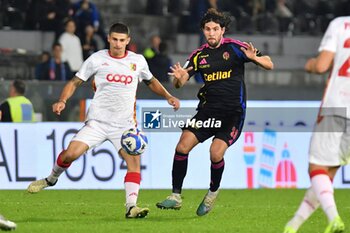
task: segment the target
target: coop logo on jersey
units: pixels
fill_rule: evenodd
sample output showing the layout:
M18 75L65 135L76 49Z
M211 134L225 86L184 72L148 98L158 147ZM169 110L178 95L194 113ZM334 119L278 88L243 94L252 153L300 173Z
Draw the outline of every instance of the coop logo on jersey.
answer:
M230 57L229 53L226 51L223 53L223 58L224 60L228 60Z
M136 71L136 64L135 63L131 63L130 65L130 69L133 71Z
M158 110L156 111L147 111L143 112L143 128L146 129L157 129L161 128L161 117L162 113Z
M118 83L118 82L122 83L126 85L131 83L133 79L132 76L128 75L112 74L107 74L106 79L109 82L114 82Z

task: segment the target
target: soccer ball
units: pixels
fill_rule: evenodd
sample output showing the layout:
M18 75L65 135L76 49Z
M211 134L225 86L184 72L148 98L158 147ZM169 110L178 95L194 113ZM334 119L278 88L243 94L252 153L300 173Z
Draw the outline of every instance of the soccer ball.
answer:
M121 143L122 147L128 154L133 155L141 155L145 150L147 146L148 142L146 135L143 132L136 128L131 128L123 132L121 139Z

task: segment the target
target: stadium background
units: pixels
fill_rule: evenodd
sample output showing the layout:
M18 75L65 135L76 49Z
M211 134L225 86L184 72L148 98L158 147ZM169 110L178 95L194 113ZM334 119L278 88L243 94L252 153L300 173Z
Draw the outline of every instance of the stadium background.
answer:
M35 79L34 70L42 50L50 51L56 32L26 28L26 13L31 2L41 1L0 1L0 102L7 97L11 81L15 79L24 79L28 87L26 95L32 101L40 123L28 124L0 124L0 185L2 200L6 200L3 209L9 213L15 205L17 219L23 222L29 221L21 215L15 198L22 199L18 203L26 205L22 194L15 191L4 191L8 189L25 189L31 180L36 179L48 174L55 156L68 142L73 132L81 127L82 100L91 98L93 94L90 83L84 84L69 101L65 112L58 118L51 111L51 104L58 98L65 82L55 81L41 81ZM293 107L309 107L313 108L319 104L327 77L326 75L314 75L305 73L302 68L308 58L316 55L318 46L329 21L339 15L350 14L348 1L339 0L326 2L322 0L304 1L289 0L283 1L294 15L286 18L270 10L267 3L275 1L252 1L251 11L239 14L235 14L229 0L217 0L218 7L232 14L233 23L227 36L244 41L250 41L265 54L270 55L275 65L275 70L266 72L253 65L248 65L245 76L248 92L248 98L254 107L254 101L262 106ZM311 129L305 133L288 133L267 127L259 132L245 132L235 146L228 151L228 165L223 178L223 188L228 189L221 199L231 201L231 196L250 195L244 192L230 190L266 187L271 188L306 188L309 184L307 172L307 150ZM140 54L148 46L150 37L157 34L168 43L169 54L173 62L179 61L183 63L191 52L198 47L200 39L199 32L192 24L194 20L190 6L201 1L101 0L94 1L101 15L105 31L113 22L122 21L129 25L132 33L132 43ZM91 151L61 178L58 189L118 189L122 193L125 167L110 145L106 144L97 151ZM142 171L144 184L143 189L169 189L171 184L171 166L173 150L179 133L150 133L150 145L142 164L147 168ZM236 225L218 225L216 229L213 223L202 231L223 229L223 233L234 229L238 232L272 232L271 229L282 228L284 223L293 212L302 194L300 191L290 192L286 191L281 194L289 195L288 209L285 205L287 199L279 200L272 212L282 213L285 217L263 230L257 227L240 228ZM206 143L194 152L185 186L186 189L204 189L207 185L209 171L197 172L209 166L207 152L210 144ZM191 80L184 88L177 90L169 83L163 83L173 94L183 100L196 100L196 94L201 84ZM159 104L158 97L152 94L145 85L140 84L137 98L148 104ZM350 181L350 168L344 168L335 179L335 187L348 188ZM24 232L43 232L46 224L38 226L24 226ZM151 200L141 199L146 205L154 206L156 195L146 193ZM23 207L23 213L30 212L30 206L35 204L37 200L32 197L28 206ZM319 212L312 226L322 225L323 217ZM174 232L197 232L198 228L188 225L190 231L184 231L174 228ZM238 211L248 212L251 201L245 204L241 199L242 206L247 205L246 209L238 207ZM163 225L158 232L166 231L173 232ZM70 232L83 232L83 221L81 227ZM197 193L187 194L190 202ZM136 224L136 228L141 232L147 232L142 227ZM257 190L258 195L280 195L275 193L264 194ZM256 2L260 4L256 13L254 6ZM263 219L265 214L254 211ZM161 213L156 212L155 216L161 218ZM264 173L263 168L268 168L269 173ZM304 232L314 232L309 227ZM225 205L221 205L222 211L226 211ZM101 49L102 41L97 37ZM261 178L258 174L269 175ZM165 218L171 218L168 212ZM54 196L60 194L49 193ZM77 201L81 194L77 194Z
M322 0L306 1L286 0L286 5L294 15L288 18L280 16L270 10L268 3L278 1L239 1L234 4L227 0L219 0L216 5L232 15L233 22L227 36L246 41L252 41L262 52L271 56L275 64L275 69L271 72L265 72L253 65L247 67L246 80L250 100L320 100L326 77L307 74L302 70L307 58L316 54L321 37L330 19L342 13L339 9L345 11L348 5L342 0L327 2ZM169 54L173 62L179 61L183 63L191 52L199 46L199 32L195 16L190 15L196 13L192 8L200 5L201 0L182 0L178 1L156 0L103 0L94 2L99 10L105 31L113 22L120 21L127 23L131 27L133 47L141 54L148 45L151 35L159 35L168 45ZM33 101L37 112L42 113L42 119L46 121L57 121L47 106L58 96L63 84L59 82L35 82L34 71L35 66L39 61L39 56L42 51L49 51L55 38L55 32L38 30L38 26L28 26L26 13L30 8L30 2L40 3L40 0L34 1L2 1L0 27L0 54L0 77L1 81L0 92L1 101L7 97L9 85L7 81L16 78L28 80L28 91L27 96ZM194 99L196 91L200 84L193 82L181 90L175 90L169 85L170 89L182 99ZM77 101L82 98L91 97L93 92L88 87L80 89L72 99L69 106L72 110L78 108ZM139 98L148 99L158 98L148 92L144 85L140 85ZM73 121L77 120L76 111L71 111L59 119ZM240 13L236 12L241 2L245 2L247 9L242 9ZM99 36L95 36L100 48L103 47Z
M72 136L82 125L81 119L86 109L85 101L94 96L90 83L84 84L68 102L66 111L59 118L51 112L51 105L58 97L65 83L60 81L38 81L34 74L41 52L50 50L56 36L54 30L41 29L40 25L33 23L34 6L59 3L65 5L70 0L0 0L0 102L7 98L11 81L15 79L24 79L27 86L26 96L33 102L39 123L29 124L0 123L0 212L18 224L17 232L111 232L119 231L146 232L259 232L264 233L281 232L285 224L295 211L309 183L307 172L307 153L313 118L322 97L327 75L315 75L304 73L303 66L308 58L316 55L319 43L329 21L338 15L350 15L348 0L216 0L218 8L231 14L233 23L227 36L251 42L264 53L271 56L276 68L272 71L266 72L253 65L247 66L245 77L250 108L288 108L297 112L291 116L276 118L259 114L250 114L251 122L256 122L260 129L251 131L245 131L235 145L226 152L226 164L221 191L213 212L204 218L195 217L195 210L202 199L209 180L209 141L197 147L191 154L188 174L185 180L184 203L180 212L164 211L155 208L155 204L169 194L171 186L171 166L174 148L180 132L157 133L147 132L151 144L142 158L142 187L139 200L140 205L151 208L150 216L144 220L131 222L124 219L124 203L123 178L126 171L124 163L117 155L110 143L105 143L76 161L53 190L47 190L37 195L29 195L24 191L30 182L48 174L57 155L67 144ZM140 54L148 45L151 35L159 35L168 45L168 53L173 62L183 62L192 51L198 47L200 38L198 28L194 24L202 0L95 0L105 32L113 22L122 21L131 27L133 48ZM350 218L348 204L350 177L350 169L348 166L340 171L334 181L339 212L345 220ZM171 92L182 100L182 106L191 107L196 106L196 94L201 84L192 79L183 89L174 89L170 83L163 83ZM142 125L142 107L162 107L167 104L151 93L144 84L140 84L138 92L138 120ZM326 222L322 211L318 210L307 224L301 227L300 233L323 232ZM301 111L306 108L312 112L306 119ZM299 124L284 124L301 121L305 123L301 128ZM97 37L99 48L104 47L101 39ZM277 3L281 4L282 13L276 10Z
M234 7L229 0L217 0L217 7L230 14L233 22L226 36L245 41L250 41L265 54L270 55L275 65L274 71L266 72L254 65L247 65L245 78L250 102L259 101L262 106L266 106L289 107L309 107L308 101L314 101L312 108L317 107L322 95L327 76L308 74L302 70L307 59L316 55L319 43L329 21L336 16L347 12L346 4L341 0L329 2L318 0L311 2L301 1L238 1ZM41 52L49 51L57 33L28 23L31 14L29 10L46 1L2 1L1 13L0 48L0 100L7 98L10 81L14 79L24 79L28 87L26 96L33 102L38 121L53 123L35 123L32 130L27 124L10 125L0 124L0 150L3 160L0 172L8 174L0 178L7 185L1 185L0 188L20 189L26 187L26 182L18 183L10 177L10 173L22 166L26 167L14 154L21 156L26 151L36 151L36 161L41 161L47 153L55 155L65 144L61 143L57 151L41 150L37 145L49 144L40 139L50 140L50 133L61 128L78 130L82 123L68 123L82 120L85 110L85 100L94 96L90 83L84 84L67 103L67 110L59 118L51 112L51 105L58 97L65 83L60 81L40 81L34 75L34 70ZM141 54L148 45L151 35L158 35L168 44L169 54L173 62L184 62L189 54L199 46L200 35L196 22L196 9L205 1L195 0L190 1L142 0L133 1L119 0L92 1L99 11L101 25L106 32L113 22L122 21L130 26L132 39L132 48ZM288 136L279 136L279 129L274 129L274 139L265 141L264 131L256 132L256 138L250 146L246 135L241 136L239 143L228 152L236 159L231 163L237 166L232 168L239 176L238 180L247 182L222 185L227 188L278 187L295 187L304 188L308 186L306 168L308 140L312 128L310 124L302 144L299 135L294 133ZM165 166L163 172L170 176L171 155L179 133L150 133L150 148L144 158L154 158L152 147L167 155L154 160ZM202 84L192 79L183 89L174 89L169 81L163 83L173 94L183 100L193 101L192 106L195 107L197 90ZM159 97L150 92L145 85L140 84L137 95L138 99L149 100L148 106L159 106L156 101ZM152 175L146 188L169 188L170 178L156 186L158 173ZM338 176L336 186L347 187L350 175L345 168ZM36 178L44 175L46 165L51 166L51 161L37 165L38 171L34 172ZM72 181L71 185L62 184L57 188L94 188L95 185L78 185ZM199 184L194 176L192 181L188 182L186 188L206 188L205 183ZM262 166L266 167L270 181L259 182L259 175L264 172ZM261 163L271 143L271 161ZM281 2L290 11L291 15L278 13ZM14 150L20 137L22 147L29 147L25 150ZM207 154L207 143L200 147L198 154ZM198 168L206 166L203 158L194 163ZM252 152L255 156L254 163L244 156ZM114 188L96 180L100 183L95 188ZM39 135L26 142L25 138L34 132ZM95 35L99 47L103 49L103 40ZM260 122L269 121L269 116L260 116ZM253 180L248 181L249 172L256 174ZM109 148L110 154L118 160L113 149ZM47 126L52 131L39 131ZM117 188L123 187L121 179ZM247 166L247 170L236 169ZM241 6L240 13L235 9ZM288 138L284 142L280 137ZM143 119L138 118L142 125ZM286 121L282 116L280 121ZM146 166L150 171L152 166ZM302 118L301 114L295 118Z

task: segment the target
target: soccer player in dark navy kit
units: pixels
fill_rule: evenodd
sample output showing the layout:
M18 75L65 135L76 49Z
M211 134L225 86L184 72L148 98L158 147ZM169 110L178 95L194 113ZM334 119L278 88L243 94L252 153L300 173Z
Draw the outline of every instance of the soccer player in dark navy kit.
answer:
M199 142L203 142L214 135L210 148L211 172L210 188L199 206L197 210L197 215L202 216L206 214L210 211L217 196L224 168L224 155L227 148L233 144L239 137L244 123L246 104L246 90L244 82L244 64L247 62L253 62L267 70L273 69L273 64L269 56L264 56L254 47L252 43L247 43L223 37L226 29L231 20L228 17L214 9L209 9L201 21L201 27L207 42L197 50L193 52L186 63L183 67L178 63L171 67L171 74L174 78L174 86L178 88L182 87L193 74L198 73L202 76L205 85L199 90L198 94L199 102L196 115L192 119L191 123L185 126L175 151L172 173L172 194L165 199L164 201L157 203L157 207L163 209L180 209L182 203L181 194L183 181L187 171L188 157L189 153Z

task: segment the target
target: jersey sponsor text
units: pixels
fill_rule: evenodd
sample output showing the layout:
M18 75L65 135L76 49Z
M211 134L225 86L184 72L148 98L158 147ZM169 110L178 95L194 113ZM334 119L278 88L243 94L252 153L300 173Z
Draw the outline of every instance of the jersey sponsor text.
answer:
M128 75L113 74L109 74L106 76L106 80L109 82L120 82L125 84L126 85L131 83L133 79L132 76Z
M214 81L224 79L230 78L231 77L232 69L228 71L220 71L214 72L210 74L204 74L205 81Z

